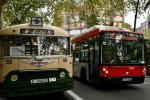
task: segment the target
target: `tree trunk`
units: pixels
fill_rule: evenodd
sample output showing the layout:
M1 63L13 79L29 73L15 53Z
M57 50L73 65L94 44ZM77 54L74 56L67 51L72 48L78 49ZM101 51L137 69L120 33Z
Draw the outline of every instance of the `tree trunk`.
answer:
M1 31L4 27L3 17L4 5L2 4L0 4L0 29Z
M0 3L0 29L1 31L4 27L4 22L3 18L4 6L7 2L7 0L1 0Z

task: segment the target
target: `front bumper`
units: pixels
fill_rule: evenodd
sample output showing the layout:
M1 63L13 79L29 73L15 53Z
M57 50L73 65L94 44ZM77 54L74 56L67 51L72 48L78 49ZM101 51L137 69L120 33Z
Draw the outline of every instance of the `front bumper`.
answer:
M44 94L56 92L62 92L73 88L73 78L69 77L69 73L65 78L56 78L58 79L54 82L40 83L35 84L31 84L31 80L28 76L28 78L21 79L15 82L10 81L10 78L9 77L13 74L15 74L13 73L20 75L17 73L19 73L17 70L16 72L12 72L7 76L5 81L4 82L0 84L0 90L1 94L0 95L7 97L11 97L26 96L42 94ZM39 78L41 78L47 75L41 75ZM36 77L37 78L38 80L38 77ZM49 77L51 77L50 75ZM8 80L9 78L9 82Z
M143 76L139 77L110 77L104 78L100 78L100 81L98 82L102 83L111 84L109 83L114 84L137 84L144 83L145 77Z

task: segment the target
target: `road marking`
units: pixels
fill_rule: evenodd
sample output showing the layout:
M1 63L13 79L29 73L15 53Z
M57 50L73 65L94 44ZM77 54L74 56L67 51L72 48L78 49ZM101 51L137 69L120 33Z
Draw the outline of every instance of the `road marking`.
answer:
M80 97L76 94L70 90L69 90L65 92L69 93L68 94L76 100L84 100L84 99Z
M144 82L145 84L149 84L150 86L150 83L148 82Z

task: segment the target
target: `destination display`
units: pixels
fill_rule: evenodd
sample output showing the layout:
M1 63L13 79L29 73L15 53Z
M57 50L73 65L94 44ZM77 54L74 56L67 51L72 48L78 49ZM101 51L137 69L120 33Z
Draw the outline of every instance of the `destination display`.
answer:
M46 29L21 29L20 32L20 34L35 34L48 35L54 35L54 30Z
M121 40L140 40L144 38L142 34L133 34L135 33L131 34L130 32L130 34L126 32L116 32L112 33L106 32L108 33L104 33L103 37L104 39L108 39Z

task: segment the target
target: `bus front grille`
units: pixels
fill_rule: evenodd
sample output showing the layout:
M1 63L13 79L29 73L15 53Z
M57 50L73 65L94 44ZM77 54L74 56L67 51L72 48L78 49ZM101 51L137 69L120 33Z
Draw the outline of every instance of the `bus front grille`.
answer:
M19 76L19 80L22 81L28 81L32 79L38 79L49 78L56 77L57 79L61 77L59 77L60 70L44 70L40 71L26 71L20 72L18 76Z

